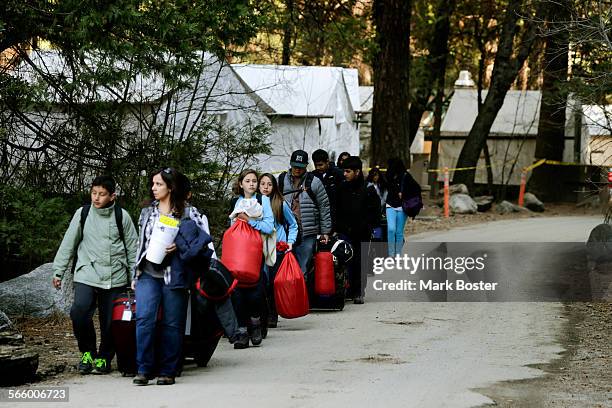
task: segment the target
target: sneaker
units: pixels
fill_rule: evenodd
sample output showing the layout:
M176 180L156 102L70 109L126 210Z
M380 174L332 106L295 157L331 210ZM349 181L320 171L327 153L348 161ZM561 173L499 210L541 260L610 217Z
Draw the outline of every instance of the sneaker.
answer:
M110 364L108 364L106 359L104 358L96 358L93 363L94 367L93 366L92 374L100 375L102 374L106 374L110 373L111 369Z
M262 329L261 324L260 318L251 318L251 326L250 335L251 343L256 346L261 344L263 339Z
M364 297L362 296L355 296L353 300L353 303L356 304L364 304Z
M93 365L94 361L92 357L91 352L84 352L82 356L81 360L78 365L78 370L79 374L84 375L90 374L91 373L93 369Z
M249 336L247 332L243 332L238 332L236 336L235 337L234 345L234 349L245 349L249 347Z
M175 384L175 379L174 377L166 376L159 376L157 380L157 385L171 385Z

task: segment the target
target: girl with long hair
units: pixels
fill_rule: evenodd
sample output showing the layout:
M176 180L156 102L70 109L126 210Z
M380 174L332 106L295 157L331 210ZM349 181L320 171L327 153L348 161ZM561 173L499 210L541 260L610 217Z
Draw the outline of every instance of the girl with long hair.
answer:
M258 173L250 168L242 171L233 187L233 191L237 196L231 209L232 213L239 212L232 221L239 219L245 221L253 228L263 234L271 235L274 231L274 218L269 198L258 193ZM249 347L249 338L253 345L260 345L263 339L261 316L261 312L265 305L263 271L265 264L263 261L259 281L254 287L242 288L238 287L233 293L232 298L235 308L239 326L237 338L234 344L234 349L241 349ZM262 214L261 218L251 218L244 212L240 212L242 200L256 199L261 206ZM262 259L264 254L262 248Z
M297 239L298 227L295 217L291 209L284 199L280 191L276 178L271 173L263 173L259 179L259 192L263 195L269 197L274 218L274 222L276 231L277 243L283 242L287 244L287 249L283 251L277 251L276 264L272 267L266 268L267 276L266 292L269 309L268 327L273 328L277 327L278 319L274 297L274 280L278 269L285 253L292 250L293 245Z

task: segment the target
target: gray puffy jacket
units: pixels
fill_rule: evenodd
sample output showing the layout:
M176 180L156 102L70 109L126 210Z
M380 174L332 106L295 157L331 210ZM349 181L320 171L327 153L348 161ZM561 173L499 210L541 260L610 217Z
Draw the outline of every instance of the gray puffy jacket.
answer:
M305 237L322 234L330 234L332 228L331 221L329 200L323 184L317 177L314 176L310 187L318 203L314 203L305 189L299 195L302 232L302 237ZM283 185L279 187L282 193L288 192L283 196L290 208L293 195L299 193L289 193L296 190L293 186L294 179L290 170L285 175ZM299 185L303 186L307 172L301 178Z

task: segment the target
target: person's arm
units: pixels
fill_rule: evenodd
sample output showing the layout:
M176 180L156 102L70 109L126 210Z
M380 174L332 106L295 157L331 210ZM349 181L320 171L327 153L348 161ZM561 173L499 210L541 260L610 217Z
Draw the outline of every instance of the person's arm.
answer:
M321 234L326 235L330 234L332 229L330 210L330 205L328 197L325 189L323 185L318 178L314 178L312 182L311 187L316 196L319 212L319 216L320 228Z
M74 213L68 228L65 233L59 248L55 256L52 269L53 271L53 277L62 281L65 271L71 268L71 260L77 256L77 248L75 248L82 239L82 235L81 231L80 222L82 208Z
M292 244L296 243L297 235L299 230L296 218L288 205L283 201L283 214L285 222L289 226L288 231L287 243Z
M128 285L130 284L131 276L131 271L133 271L136 260L138 245L138 234L133 222L129 214L126 210L122 210L123 212L123 227L124 231L125 245L127 252L127 263L130 273L128 273Z
M261 232L265 234L271 234L274 230L274 218L272 210L270 203L269 197L265 196L262 196L263 215L261 219L252 219L248 221L249 225Z
M212 237L210 233L209 223L206 215L202 214L201 217L201 221L205 232L211 236ZM213 259L217 259L216 251L215 250L214 246L214 242L211 241L208 245L209 249L211 249L212 253L212 257Z
M135 258L138 256L138 248L141 248L143 244L140 240L140 235L145 227L146 229L146 223L149 221L144 217L148 217L148 212L146 208L141 211L139 218L138 227L137 235L138 233L137 248L136 255L134 259L134 263L131 270L131 285L134 290L135 281L138 279L137 272L137 267L136 262L139 260Z

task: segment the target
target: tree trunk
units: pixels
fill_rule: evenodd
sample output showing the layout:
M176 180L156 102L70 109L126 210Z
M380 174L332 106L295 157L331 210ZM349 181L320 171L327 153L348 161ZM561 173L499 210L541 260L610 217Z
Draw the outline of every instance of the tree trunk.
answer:
M378 50L373 62L374 74L374 88L372 122L371 153L372 165L386 165L388 159L396 157L402 159L408 168L410 164L409 139L408 135L409 125L409 100L410 22L411 0L374 0L374 20L376 27Z
M285 0L286 10L286 20L283 29L283 36L282 59L281 65L289 65L290 61L291 53L291 43L293 35L294 25L293 15L294 9L294 4L293 0Z
M549 4L547 12L547 23L552 31L546 38L544 60L544 66L541 103L535 154L535 160L546 159L562 161L565 142L565 124L567 97L568 93L567 88L569 41L569 35L568 31L557 26L570 20L569 0L561 0L553 4ZM545 201L553 201L557 199L559 191L563 191L563 180L556 174L556 167L547 165L543 165L535 169L529 181L529 190Z
M525 13L522 9L522 0L510 0L503 23L491 81L491 85L481 109L470 131L460 154L456 167L475 167L485 144L492 125L504 101L507 92L512 84L525 60L529 54L536 39L536 22L529 20L525 20L525 32L520 42L519 50L513 59L513 45L516 35L519 30L518 22L520 13ZM466 184L469 188L473 186L476 171L474 169L454 173L453 182Z
M427 57L427 66L432 68L427 70L422 82L423 86L416 91L416 99L410 104L409 117L409 147L415 138L419 128L421 119L424 113L428 108L428 103L434 87L434 82L439 78L438 74L442 65L446 66L446 59L448 52L448 41L450 29L450 17L453 12L456 2L455 0L439 0L437 7L436 20L432 39L429 45L429 53Z

